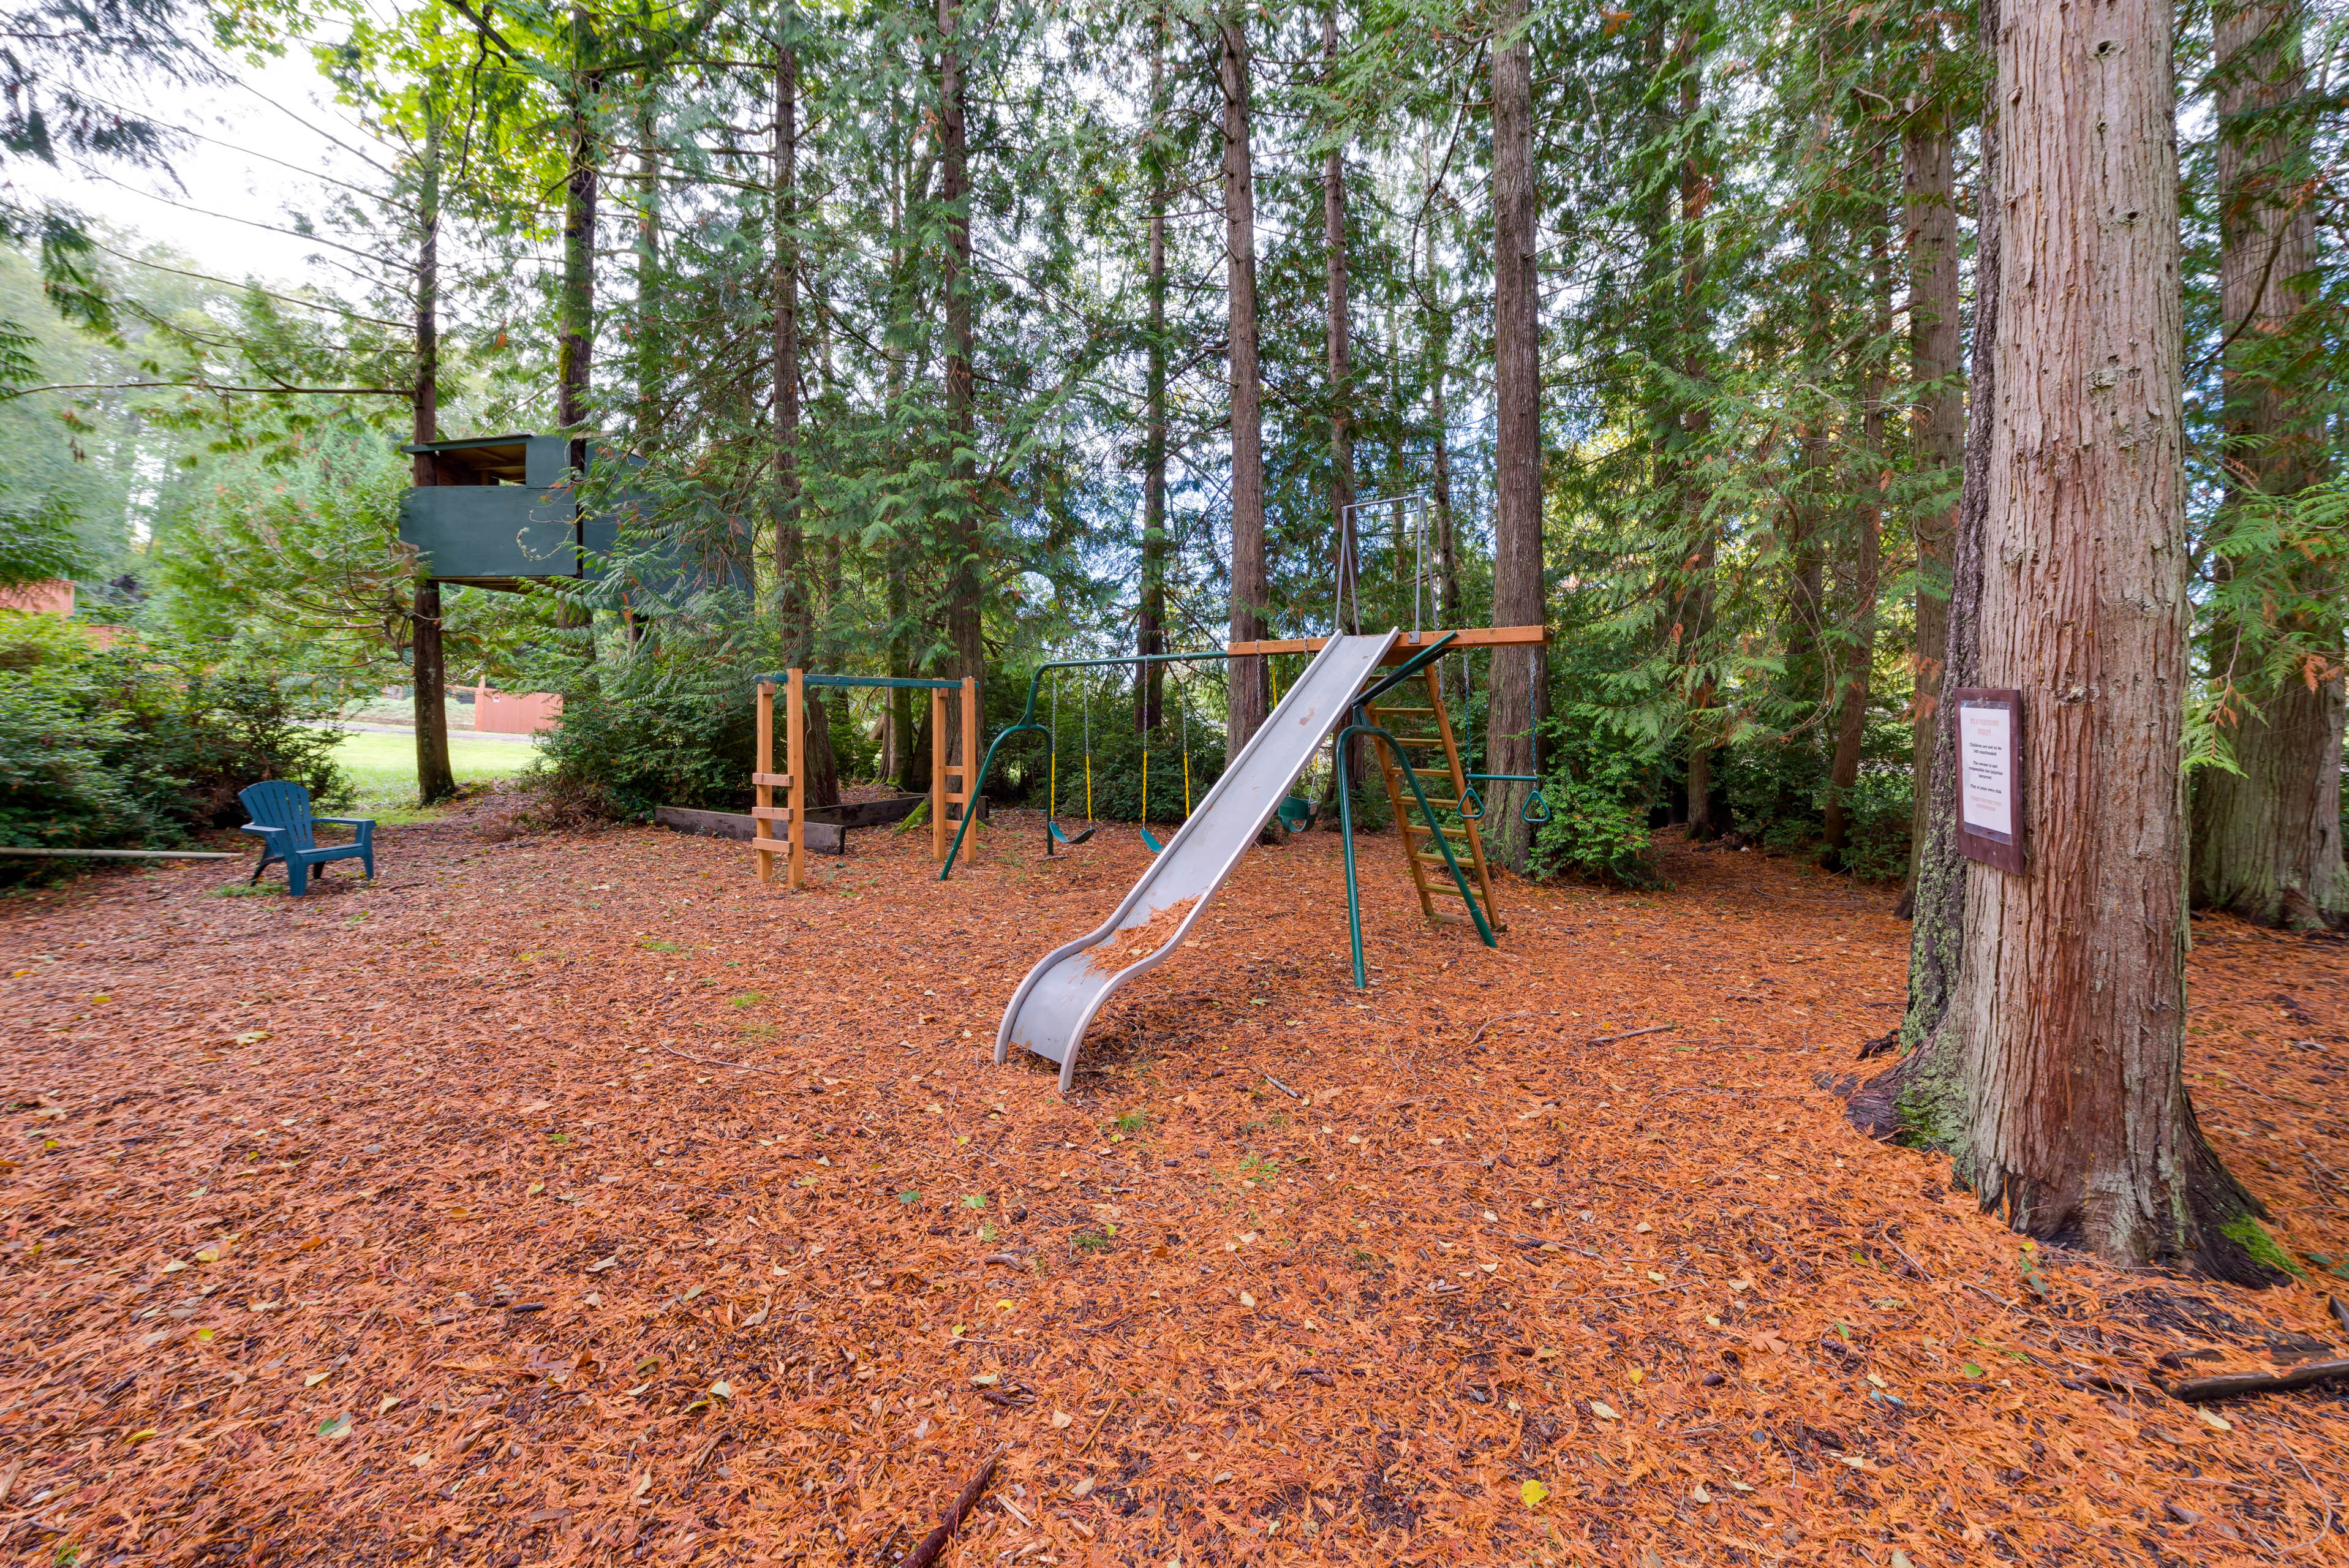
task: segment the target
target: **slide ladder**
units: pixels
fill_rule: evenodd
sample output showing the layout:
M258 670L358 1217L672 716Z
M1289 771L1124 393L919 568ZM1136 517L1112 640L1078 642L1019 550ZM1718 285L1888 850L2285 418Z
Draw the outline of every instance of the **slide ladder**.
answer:
M1344 722L1356 696L1396 640L1393 633L1331 638L1246 745L1109 918L1090 933L1053 950L1036 965L1014 993L999 1031L994 1060L1001 1064L1015 1047L1059 1063L1061 1090L1071 1088L1079 1047L1092 1020L1115 991L1154 966L1174 950L1263 829L1326 735Z
M1424 918L1433 923L1474 925L1470 914L1456 903L1439 905L1437 900L1459 900L1463 896L1434 839L1444 836L1484 904L1489 927L1495 933L1507 929L1498 917L1478 823L1481 803L1464 812L1463 803L1470 800L1469 784L1442 696L1436 665L1423 667L1425 707L1409 705L1410 684L1366 705L1372 723L1393 733L1425 793L1429 812L1422 812L1390 749L1373 745L1395 820L1402 827L1402 848Z

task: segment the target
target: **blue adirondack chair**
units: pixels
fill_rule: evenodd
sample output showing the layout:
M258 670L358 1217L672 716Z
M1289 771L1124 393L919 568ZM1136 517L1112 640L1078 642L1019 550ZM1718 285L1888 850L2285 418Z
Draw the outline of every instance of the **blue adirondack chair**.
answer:
M245 788L238 797L253 820L239 830L263 839L264 854L251 881L256 883L267 865L279 860L286 863L290 892L295 896L305 895L309 867L340 859L361 858L367 879L374 876L372 844L373 820L338 817L313 817L309 794L302 785L283 781L264 781ZM312 827L318 822L349 825L357 830L355 843L322 846L316 844Z

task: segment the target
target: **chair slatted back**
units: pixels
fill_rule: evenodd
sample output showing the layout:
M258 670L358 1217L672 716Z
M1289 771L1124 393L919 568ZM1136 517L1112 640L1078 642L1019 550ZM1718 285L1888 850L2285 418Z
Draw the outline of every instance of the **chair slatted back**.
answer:
M277 779L253 784L240 792L239 798L255 825L286 830L286 842L294 849L308 850L316 847L311 800L306 789L298 784Z

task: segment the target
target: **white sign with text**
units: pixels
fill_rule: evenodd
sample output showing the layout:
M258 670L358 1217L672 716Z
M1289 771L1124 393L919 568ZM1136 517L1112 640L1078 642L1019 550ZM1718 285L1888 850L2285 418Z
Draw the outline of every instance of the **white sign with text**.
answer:
M2014 834L2014 777L2016 763L2012 710L2002 705L1964 703L1959 716L1961 822L1975 830L2011 839Z

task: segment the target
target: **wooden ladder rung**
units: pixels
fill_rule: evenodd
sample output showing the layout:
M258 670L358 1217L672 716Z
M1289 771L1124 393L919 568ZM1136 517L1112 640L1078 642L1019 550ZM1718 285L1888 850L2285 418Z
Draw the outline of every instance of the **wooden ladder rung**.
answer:
M792 809L787 807L752 806L750 815L755 820L777 822L789 822L792 819Z
M753 772L752 780L753 786L786 789L792 788L793 779L788 774Z
M1381 717L1434 717L1434 708L1403 707L1392 707L1373 704L1373 709Z

